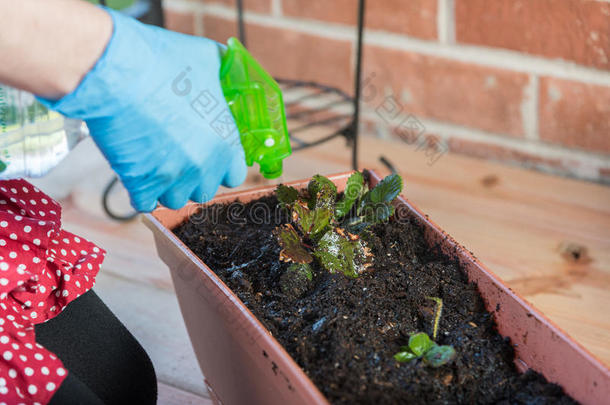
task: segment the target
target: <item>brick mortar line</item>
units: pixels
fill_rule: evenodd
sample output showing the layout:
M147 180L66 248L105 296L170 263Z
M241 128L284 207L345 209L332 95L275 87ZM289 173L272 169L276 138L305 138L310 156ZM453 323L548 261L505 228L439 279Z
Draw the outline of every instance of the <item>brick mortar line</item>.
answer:
M610 72L587 67L563 60L555 60L504 49L461 44L444 44L434 41L424 40L393 33L374 30L367 30L364 44L378 46L388 49L405 51L472 64L516 72L534 74L540 76L549 76L588 84L606 85L610 79ZM342 24L305 20L292 17L278 17L246 11L245 15L246 21L269 27L285 29L331 39L352 41L356 35L355 27ZM214 4L204 4L182 0L172 0L167 3L168 8L177 11L200 11L207 15L235 20L235 10L231 7Z
M440 43L449 44L455 44L455 0L438 0L437 5L437 34Z
M535 75L530 75L528 84L525 86L523 100L520 105L523 124L523 127L525 138L532 141L540 141L539 134L538 120L539 108L539 78Z
M205 30L203 18L203 13L199 11L194 11L193 14L195 20L193 24L194 30L195 35L199 36L203 36L205 32Z
M272 5L271 12L273 16L278 17L282 16L283 15L282 6L282 1L280 0L272 0Z
M177 12L194 12L198 10L202 12L202 10L199 4L193 1L183 0L163 0L163 8L169 10Z

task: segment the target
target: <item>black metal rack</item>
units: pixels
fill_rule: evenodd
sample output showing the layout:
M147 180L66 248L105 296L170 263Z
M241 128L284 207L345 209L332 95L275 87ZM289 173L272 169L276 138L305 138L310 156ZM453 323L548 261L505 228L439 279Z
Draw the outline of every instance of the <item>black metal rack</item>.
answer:
M276 78L283 90L284 98L289 100L285 103L289 130L294 152L322 144L342 135L351 149L353 170L358 169L358 145L362 63L362 42L364 27L365 0L359 0L357 13L357 36L356 59L354 82L354 95L350 96L337 88L314 82ZM243 0L237 0L236 5L237 11L238 35L241 42L247 47L247 38L244 20ZM312 140L306 141L300 134L315 128L326 128L329 133ZM348 114L339 113L319 118L332 110L330 109L350 105L352 111ZM290 101L291 93L300 93L304 95ZM293 109L294 105L302 108ZM324 103L323 99L331 99ZM307 105L315 105L308 108Z
M315 82L280 78L275 78L282 89L284 97L289 134L292 142L294 152L317 146L341 136L345 138L347 145L351 150L351 156L352 166L354 170L358 169L358 148L362 63L362 45L364 26L365 0L359 0L357 12L357 31L356 54L353 97L339 89L328 85ZM138 213L123 216L113 212L110 207L109 198L112 190L118 182L116 176L105 188L102 198L103 208L107 215L115 220L124 221L134 218ZM238 36L243 45L247 47L247 38L244 17L243 0L237 0L236 5ZM160 7L160 0L154 0L155 9ZM315 139L311 139L313 132L317 134ZM341 111L346 108L348 112Z

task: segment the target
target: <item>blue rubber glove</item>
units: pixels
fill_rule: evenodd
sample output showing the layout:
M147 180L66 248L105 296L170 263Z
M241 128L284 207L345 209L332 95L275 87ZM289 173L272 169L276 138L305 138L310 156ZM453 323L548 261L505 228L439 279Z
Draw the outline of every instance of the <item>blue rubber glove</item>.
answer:
M129 193L133 207L139 211L150 211L155 208L157 202L174 209L184 206L189 198L200 203L212 199L220 184L233 188L244 181L246 174L245 160L237 129L222 93L219 80L220 58L220 45L208 39L193 37L142 24L117 12L108 10L114 22L114 32L104 53L74 92L57 101L40 100L49 107L69 117L85 120L93 139L122 181Z

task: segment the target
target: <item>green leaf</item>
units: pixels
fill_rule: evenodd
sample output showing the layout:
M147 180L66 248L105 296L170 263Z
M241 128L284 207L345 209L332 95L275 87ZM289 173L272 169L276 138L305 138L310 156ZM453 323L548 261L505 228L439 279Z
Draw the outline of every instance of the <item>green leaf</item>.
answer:
M410 361L418 358L419 357L410 351L402 351L397 353L392 357L399 362L408 362Z
M308 185L308 191L310 198L308 202L309 209L320 208L324 208L335 211L333 209L336 200L337 190L335 185L327 178L318 174L319 175L314 175Z
M368 194L368 200L372 203L389 203L393 201L400 193L402 191L403 183L401 176L395 173L390 175L389 175L379 182Z
M456 357L456 352L452 346L442 345L444 346L437 346L432 348L426 352L423 358L424 362L428 365L432 367L436 368L449 363Z
M329 228L329 224L331 220L332 212L328 209L322 208L318 208L311 210L304 204L298 203L293 206L292 220L296 222L303 234L316 242Z
M279 244L282 248L280 255L280 260L289 262L302 263L309 263L314 259L309 252L304 247L298 234L291 224L286 224L275 229Z
M363 218L364 216L363 222L371 224L381 223L386 221L393 215L395 210L394 206L389 203L373 203L364 207L362 214Z
M280 203L287 205L290 205L296 201L298 197L298 191L294 188L290 186L286 186L280 183L276 188L275 193Z
M345 224L346 228L351 232L359 234L372 225L385 222L395 213L395 207L388 203L381 203L373 204L371 203L363 208L361 215L349 219Z
M331 273L340 272L349 277L357 277L364 272L367 268L371 266L372 255L364 242L354 235L348 234L340 228L335 228L322 236L313 254L323 267Z
M335 213L337 218L341 218L348 214L355 202L362 196L364 189L364 178L361 172L355 172L348 178L342 199L335 205Z
M421 332L410 336L408 345L411 351L419 357L424 355L427 351L436 346L435 342L431 340L427 334L423 332Z

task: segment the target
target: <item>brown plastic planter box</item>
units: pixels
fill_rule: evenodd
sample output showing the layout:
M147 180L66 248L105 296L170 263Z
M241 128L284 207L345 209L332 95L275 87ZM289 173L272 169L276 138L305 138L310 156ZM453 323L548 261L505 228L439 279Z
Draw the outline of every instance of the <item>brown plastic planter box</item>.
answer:
M145 223L153 231L159 254L170 269L183 316L197 357L211 395L215 401L226 405L257 404L327 404L328 402L306 375L259 321L219 278L170 231L196 213L199 205L191 204L178 211L160 208L145 216ZM398 203L406 213L424 223L426 238L431 245L440 244L445 252L458 257L470 280L476 283L485 301L487 310L493 312L501 334L510 338L516 349L516 364L521 371L531 368L541 373L549 380L562 386L568 394L584 404L601 404L610 402L610 371L598 360L508 287L466 250L406 199L401 196ZM260 187L252 190L221 195L209 203L227 203L236 200L247 202L273 192L274 187ZM340 191L344 189L349 173L330 176ZM309 180L289 183L296 188L305 188ZM375 184L381 179L371 171L371 183Z

